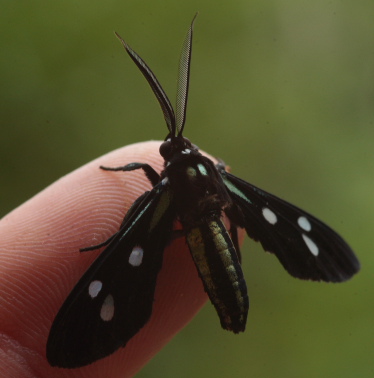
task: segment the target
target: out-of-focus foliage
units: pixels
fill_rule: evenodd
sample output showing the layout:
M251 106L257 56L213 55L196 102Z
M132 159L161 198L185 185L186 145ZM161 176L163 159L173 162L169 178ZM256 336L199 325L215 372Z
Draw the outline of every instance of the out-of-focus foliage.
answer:
M189 109L185 134L203 149L224 159L237 175L312 212L335 228L349 241L362 262L362 272L350 282L339 285L316 284L298 281L288 276L274 257L264 254L258 245L247 240L242 252L251 301L247 332L237 337L221 330L213 306L209 305L136 377L213 377L248 378L311 377L370 378L374 373L374 301L372 237L374 206L374 1L343 2L243 1L221 3L213 1L104 1L24 1L1 2L0 11L0 162L0 211L2 216L58 178L94 158L120 146L143 140L164 138L167 132L161 112L145 81L114 36L113 31L120 33L154 70L170 97L174 99L179 50L194 12L200 12L195 29Z

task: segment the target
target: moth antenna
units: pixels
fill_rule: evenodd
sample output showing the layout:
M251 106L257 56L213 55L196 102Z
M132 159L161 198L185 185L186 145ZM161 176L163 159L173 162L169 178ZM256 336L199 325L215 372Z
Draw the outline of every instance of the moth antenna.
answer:
M181 135L183 131L186 119L186 114L188 97L189 85L190 71L192 48L193 26L198 13L196 13L192 21L189 29L183 43L179 63L178 81L177 88L176 111L176 128L178 132L178 135Z
M137 66L141 72L148 82L158 101L162 110L169 132L170 136L175 136L176 132L176 127L175 116L173 108L169 99L155 75L149 67L141 57L125 42L117 32L114 32L124 47L127 53Z

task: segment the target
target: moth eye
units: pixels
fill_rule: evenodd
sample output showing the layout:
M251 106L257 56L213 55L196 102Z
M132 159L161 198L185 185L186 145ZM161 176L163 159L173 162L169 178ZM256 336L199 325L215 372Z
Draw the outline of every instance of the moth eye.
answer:
M161 156L166 160L169 160L172 154L173 145L170 139L167 140L161 144L159 151Z
M102 305L100 312L100 316L103 321L109 321L113 319L115 307L114 306L114 299L112 295L110 293L105 299Z
M97 280L95 280L91 282L88 288L88 292L90 297L93 298L97 297L97 296L101 290L103 285L102 286L102 282Z
M275 213L271 210L268 208L264 207L262 210L262 213L266 221L272 225L276 224L277 222L277 217Z
M135 246L137 247L134 247L129 257L129 264L135 267L140 266L142 262L143 258L143 249L139 246Z

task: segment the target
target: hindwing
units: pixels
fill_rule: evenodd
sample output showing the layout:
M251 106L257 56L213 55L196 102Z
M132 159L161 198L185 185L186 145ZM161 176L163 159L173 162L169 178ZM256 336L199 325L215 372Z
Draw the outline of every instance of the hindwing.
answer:
M220 165L218 168L228 191L242 220L240 226L245 228L249 237L260 242L265 250L275 254L286 270L295 277L317 281L340 282L348 279L359 270L359 262L349 246L338 234L325 224L306 212L291 204L246 182L227 172Z

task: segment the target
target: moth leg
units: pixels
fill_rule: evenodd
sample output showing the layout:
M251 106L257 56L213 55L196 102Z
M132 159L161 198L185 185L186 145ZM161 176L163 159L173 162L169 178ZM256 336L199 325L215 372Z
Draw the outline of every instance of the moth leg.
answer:
M242 259L239 245L238 236L238 230L236 225L232 223L231 222L230 231L231 239L235 248L240 264L242 261Z
M149 165L144 163L131 163L124 166L116 167L113 168L111 167L100 166L101 169L108 171L131 171L139 169L143 169L144 172L147 178L153 186L155 186L159 183L160 179L160 175Z
M223 210L230 221L230 235L234 246L237 252L238 257L240 264L241 262L241 254L239 245L238 234L238 227L243 228L244 228L244 222L243 215L240 209L232 203Z
M230 172L230 166L228 166L221 158L216 158L216 159L218 162L215 166L219 172L221 170L227 171L228 169Z
M119 232L117 232L114 234L105 241L99 244L93 246L82 248L79 249L80 252L85 252L95 250L105 246L109 244L114 238L117 234Z
M130 218L137 209L144 199L149 193L148 191L134 201L123 220L121 225L120 230L129 217ZM105 241L99 244L93 246L82 248L78 251L82 252L85 252L95 250L108 245L115 237L118 233L117 231L115 234L114 234Z
M100 166L101 169L108 171L131 171L139 169L143 169L147 178L153 186L157 185L160 180L160 176L150 165L142 163L131 163L124 166L118 167L108 167ZM121 229L126 220L131 216L141 203L145 197L149 192L147 191L134 202L128 211L119 229ZM99 244L93 246L82 248L81 247L80 252L83 252L95 250L105 246L109 244L117 234L117 232L105 241Z

